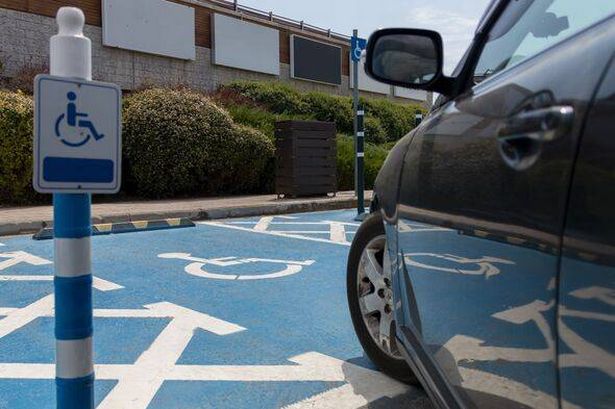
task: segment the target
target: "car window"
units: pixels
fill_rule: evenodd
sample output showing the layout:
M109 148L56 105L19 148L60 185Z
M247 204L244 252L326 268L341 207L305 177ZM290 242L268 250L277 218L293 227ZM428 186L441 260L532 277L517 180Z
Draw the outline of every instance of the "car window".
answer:
M478 83L493 74L519 63L601 19L615 13L615 0L513 0L507 7L492 29L474 72L474 82Z

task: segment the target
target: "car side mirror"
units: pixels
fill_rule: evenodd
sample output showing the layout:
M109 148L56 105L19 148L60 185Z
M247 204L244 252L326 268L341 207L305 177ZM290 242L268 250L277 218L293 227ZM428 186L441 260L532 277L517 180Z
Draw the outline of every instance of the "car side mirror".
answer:
M417 29L391 28L376 31L370 37L368 41L365 66L367 74L379 82L409 88L433 91L446 94L450 85L450 78L444 77L442 71L443 61L442 40L440 35L436 31Z

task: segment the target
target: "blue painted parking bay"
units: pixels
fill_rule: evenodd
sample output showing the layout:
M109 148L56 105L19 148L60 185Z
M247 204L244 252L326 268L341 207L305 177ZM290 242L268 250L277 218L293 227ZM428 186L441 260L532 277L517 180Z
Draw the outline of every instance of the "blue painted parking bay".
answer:
M353 221L354 210L203 222L192 228L92 237L93 253L96 396L97 408L275 408L362 407L370 403L403 408L415 399L423 400L422 392L393 381L374 369L354 335L346 303L345 270L349 244L359 225ZM0 408L51 408L55 406L53 312L53 241L33 241L29 235L0 239Z

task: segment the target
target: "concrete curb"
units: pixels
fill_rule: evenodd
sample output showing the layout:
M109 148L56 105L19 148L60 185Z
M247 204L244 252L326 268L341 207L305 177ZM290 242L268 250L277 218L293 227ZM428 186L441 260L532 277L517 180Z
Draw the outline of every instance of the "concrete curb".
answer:
M314 200L296 201L238 206L228 206L222 205L218 207L204 208L196 207L190 210L144 211L127 212L107 215L103 214L92 216L92 224L98 224L143 221L176 218L187 218L195 221L256 216L333 210L348 209L356 207L356 198L334 198L330 200ZM15 223L11 222L5 223L0 222L0 236L8 236L34 233L45 228L52 227L52 221L46 218L45 220L29 221ZM368 208L370 200L366 199L366 208Z

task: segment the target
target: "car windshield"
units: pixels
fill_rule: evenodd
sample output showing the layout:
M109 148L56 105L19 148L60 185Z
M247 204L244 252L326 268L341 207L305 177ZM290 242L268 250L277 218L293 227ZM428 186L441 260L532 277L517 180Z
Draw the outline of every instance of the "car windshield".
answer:
M605 17L615 13L615 2L604 0L589 0L583 1L569 0L534 1L528 0L513 0L506 9L491 31L487 42L474 72L474 78L476 83L506 68L511 67L585 28Z

